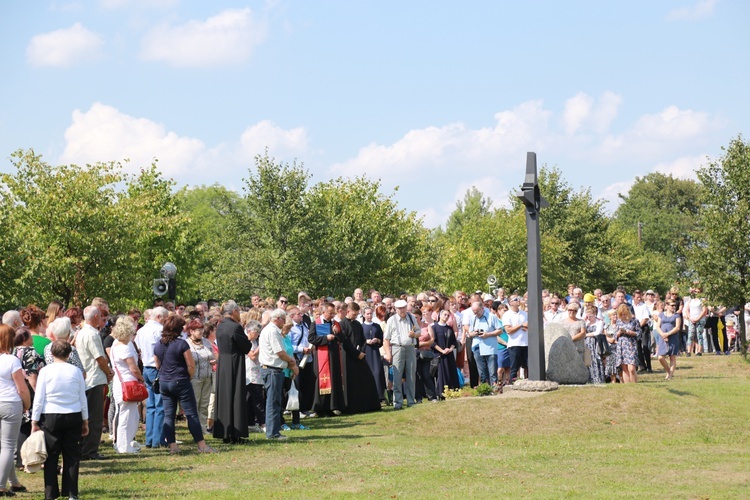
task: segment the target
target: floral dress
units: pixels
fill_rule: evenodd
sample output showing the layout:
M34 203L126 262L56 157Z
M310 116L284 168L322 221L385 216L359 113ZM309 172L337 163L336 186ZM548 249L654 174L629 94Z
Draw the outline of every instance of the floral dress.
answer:
M597 342L596 337L592 337L586 336L584 339L586 347L589 349L591 356L591 365L589 366L590 382L596 384L603 384L604 380L605 370L604 365L605 361L597 354ZM601 322L594 322L594 323L586 325L586 333L589 334L599 332L599 335L603 335L601 332L603 326ZM613 356L611 355L603 359L606 359Z
M637 364L637 337L625 336L620 336L617 341L618 347L618 366L624 365L624 364L636 366ZM638 331L638 321L634 318L629 321L623 321L618 319L616 323L616 333L621 329L623 329L634 331Z
M38 375L40 370L46 365L44 360L36 351L33 346L19 346L14 348L13 353L21 362L22 366L30 393L33 408L33 400L34 392L31 386L28 382L28 377L31 375ZM31 408L23 413L23 423L31 422Z

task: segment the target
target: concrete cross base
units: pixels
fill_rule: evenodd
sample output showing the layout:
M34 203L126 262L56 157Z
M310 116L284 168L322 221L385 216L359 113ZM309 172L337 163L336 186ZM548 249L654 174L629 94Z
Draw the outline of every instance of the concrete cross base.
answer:
M504 387L507 389L532 392L543 392L557 390L559 386L558 382L548 381L536 381L525 379L518 379L511 385Z

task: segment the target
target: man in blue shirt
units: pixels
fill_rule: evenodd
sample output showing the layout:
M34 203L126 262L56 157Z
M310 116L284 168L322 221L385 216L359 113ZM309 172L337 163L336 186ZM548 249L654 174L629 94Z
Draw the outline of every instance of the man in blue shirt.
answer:
M489 311L480 301L476 301L471 304L472 314L469 316L468 335L471 340L471 346L479 373L480 383L487 383L494 386L497 382L497 361L496 357L497 345L497 335L501 333L498 318Z

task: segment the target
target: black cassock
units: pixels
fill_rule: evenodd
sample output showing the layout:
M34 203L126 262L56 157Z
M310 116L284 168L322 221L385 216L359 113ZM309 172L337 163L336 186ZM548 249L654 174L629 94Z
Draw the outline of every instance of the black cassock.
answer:
M214 438L235 442L240 438L248 436L248 420L247 416L245 358L252 346L241 325L229 317L225 317L218 325L216 331L216 342L219 354L216 374Z
M314 411L321 415L330 415L334 410L345 411L347 406L342 367L342 358L343 354L340 340L344 339L339 332L334 340L328 341L327 336L318 336L316 332L316 323L311 323L308 338L309 342L316 347L314 352L313 367L315 379L313 406ZM319 377L319 358L318 347L325 346L328 348L328 355L331 378L331 394L320 394ZM327 321L331 326L331 330L333 333L333 322Z
M346 318L341 320L342 332L345 338L342 344L345 352L345 370L347 401L347 413L362 413L380 410L380 399L374 377L365 358L359 360L359 355L365 351L366 343L362 325L357 321L352 321Z
M386 382L383 361L380 352L380 347L383 343L383 332L379 324L373 323L368 324L363 324L363 333L366 341L374 338L379 340L379 344L365 344L366 361L373 375L376 385L379 399L384 400L384 394L386 390Z

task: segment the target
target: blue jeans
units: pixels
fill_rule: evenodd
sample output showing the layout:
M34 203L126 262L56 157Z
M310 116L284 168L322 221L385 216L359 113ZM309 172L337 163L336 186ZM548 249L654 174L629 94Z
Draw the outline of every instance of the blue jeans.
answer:
M495 354L487 355L479 355L478 351L476 351L474 357L476 361L480 379L480 383L488 383L492 385L497 384L497 359Z
M166 441L163 434L164 412L161 394L154 394L153 389L153 381L158 377L158 370L153 367L144 367L143 374L144 381L148 390L148 398L146 404L146 423L145 446L157 447L161 445L166 445Z
M265 368L261 367L261 373L266 393L266 414L265 418L266 430L266 436L268 439L279 437L280 433L282 413L283 388L285 375L281 369Z
M177 403L179 402L188 423L189 430L195 442L197 443L204 440L202 429L198 415L197 407L194 390L189 379L181 379L176 381L161 381L160 384L161 389L164 414L163 432L168 444L176 443L175 432L175 419L177 407Z

